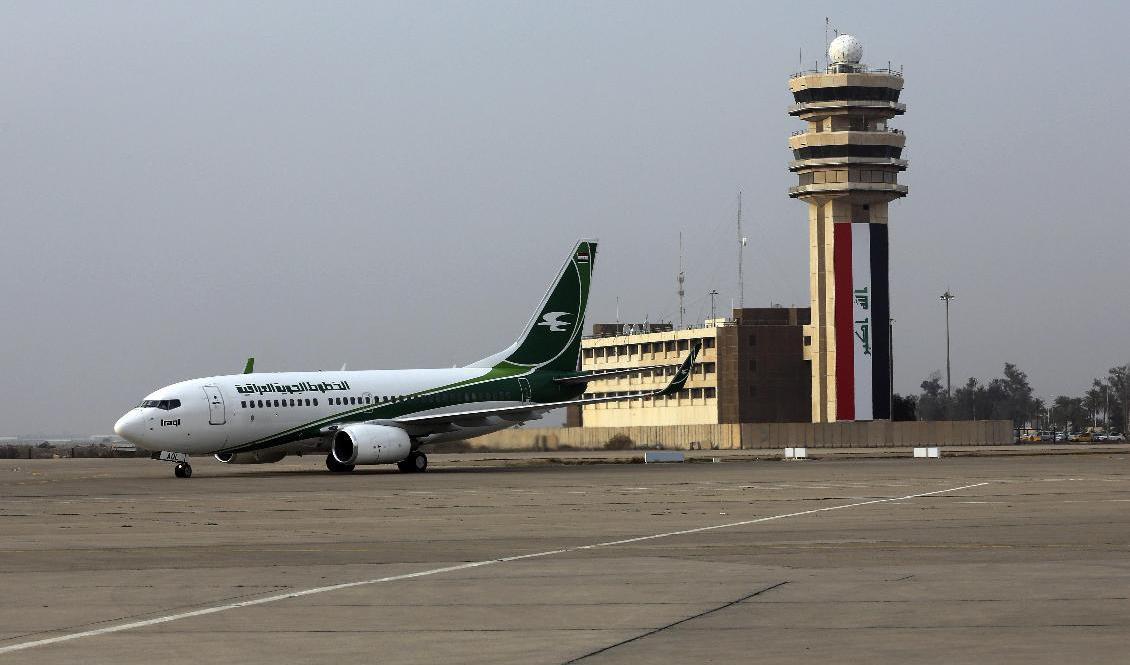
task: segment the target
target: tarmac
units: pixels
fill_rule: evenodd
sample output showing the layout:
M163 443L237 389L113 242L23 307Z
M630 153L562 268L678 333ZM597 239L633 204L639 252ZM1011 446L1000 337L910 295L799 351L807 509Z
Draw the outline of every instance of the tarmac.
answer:
M937 459L840 455L788 462L695 450L697 464L626 464L640 452L434 455L426 474L401 474L392 467L363 468L352 474L329 474L318 457L290 458L278 464L233 466L195 459L193 479L174 479L170 464L141 459L0 460L0 663L374 663L998 663L1127 662L1130 623L1130 448L1109 447L1026 449L1029 454L949 456Z

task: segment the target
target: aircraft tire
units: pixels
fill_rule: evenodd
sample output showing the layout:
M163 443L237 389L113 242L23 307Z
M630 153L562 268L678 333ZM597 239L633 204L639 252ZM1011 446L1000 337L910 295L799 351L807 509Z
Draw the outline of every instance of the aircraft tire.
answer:
M179 478L190 478L192 474L192 470L190 465L186 463L178 463L174 470L174 475Z
M331 454L326 456L326 466L330 472L346 473L354 471L356 465L344 465L340 463Z
M410 472L420 473L425 472L428 465L427 456L422 452L418 451L414 451L405 462L411 467Z

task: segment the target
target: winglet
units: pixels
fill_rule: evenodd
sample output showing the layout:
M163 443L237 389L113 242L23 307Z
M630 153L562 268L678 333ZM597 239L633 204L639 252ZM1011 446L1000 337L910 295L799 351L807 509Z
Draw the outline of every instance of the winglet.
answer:
M701 342L696 341L693 345L688 356L679 366L674 377L666 387L655 393L655 397L670 395L676 393L681 390L689 378L695 359L701 348Z
M255 359L254 357L249 357L246 362L243 374L249 374L253 373L254 369L254 365Z

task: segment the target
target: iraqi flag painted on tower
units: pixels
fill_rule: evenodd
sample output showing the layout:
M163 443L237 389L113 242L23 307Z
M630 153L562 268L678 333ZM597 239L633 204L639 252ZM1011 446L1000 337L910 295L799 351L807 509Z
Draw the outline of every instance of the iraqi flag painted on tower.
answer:
M833 242L835 352L836 421L890 419L891 381L889 284L888 279L888 232L886 224L868 223L835 223Z

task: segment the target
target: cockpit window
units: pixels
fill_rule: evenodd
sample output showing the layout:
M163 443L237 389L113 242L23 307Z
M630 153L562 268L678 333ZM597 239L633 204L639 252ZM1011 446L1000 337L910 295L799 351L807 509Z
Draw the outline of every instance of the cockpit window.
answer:
M173 399L169 400L144 400L139 405L140 408L157 408L163 410L172 410L180 407L182 402L178 399Z

